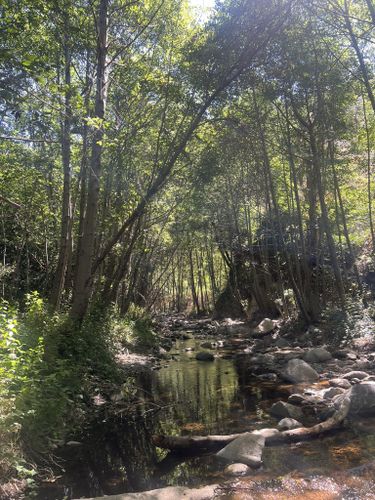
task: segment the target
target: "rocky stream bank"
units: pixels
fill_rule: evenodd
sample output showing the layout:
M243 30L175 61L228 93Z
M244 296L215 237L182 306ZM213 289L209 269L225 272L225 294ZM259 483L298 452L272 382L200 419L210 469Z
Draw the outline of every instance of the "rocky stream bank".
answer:
M147 355L135 354L123 349L118 356L118 361L129 375L136 378L141 386L139 400L134 406L132 419L127 419L124 399L121 391L99 402L103 409L103 420L74 448L75 462L71 459L69 480L64 480L66 498L96 498L137 499L204 498L262 499L289 498L350 499L375 498L374 467L375 449L375 349L372 336L372 323L366 320L366 334L347 336L344 340L333 336L329 328L322 326L297 331L294 326L265 318L258 326L231 320L218 322L207 319L191 320L181 316L160 318L156 327L162 339L159 346ZM38 497L42 500L61 497L43 494Z

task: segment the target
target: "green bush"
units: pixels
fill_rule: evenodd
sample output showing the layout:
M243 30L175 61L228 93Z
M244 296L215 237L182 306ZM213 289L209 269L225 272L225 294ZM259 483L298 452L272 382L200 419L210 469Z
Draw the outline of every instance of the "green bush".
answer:
M2 434L7 427L15 432L8 432L5 440L8 444L8 450L21 441L23 447L37 455L48 450L53 440L63 440L66 431L71 429L72 424L67 417L74 411L73 394L80 385L77 371L69 360L54 357L48 360L46 341L53 332L58 332L64 318L50 315L43 301L37 294L28 294L25 313L21 314L5 302L0 304L0 396L2 400Z
M35 472L30 463L36 463L57 445L61 444L82 427L87 420L96 416L92 401L98 391L110 394L117 386L125 387L130 399L134 392L134 380L126 380L124 373L114 360L120 345L143 348L151 348L157 344L157 337L152 328L152 320L140 309L133 309L127 319L120 318L111 310L104 312L100 306L93 306L82 325L76 327L65 314L52 314L46 304L36 292L27 296L25 309L22 313L7 302L0 302L0 476L3 481L15 476L21 477L30 483Z
M109 327L110 331L109 336L114 345L121 345L132 348L149 349L158 345L158 338L153 329L152 319L146 311L138 306L132 305L129 310L125 318L120 317L113 312L110 317Z

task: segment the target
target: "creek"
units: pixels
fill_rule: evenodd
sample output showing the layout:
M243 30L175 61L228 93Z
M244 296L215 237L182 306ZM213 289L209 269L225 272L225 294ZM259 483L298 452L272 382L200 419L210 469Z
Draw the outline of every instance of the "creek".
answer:
M241 338L233 339L228 348L221 347L210 351L215 353L215 361L196 361L195 355L203 341L214 340L196 334L193 338L175 341L168 360L163 360L158 370L148 371L137 375L138 399L131 412L121 410L121 404L117 414L106 415L105 409L99 419L84 432L80 445L67 447L64 456L64 472L55 484L41 484L36 497L41 500L88 497L146 490L172 485L196 486L221 482L228 479L223 472L225 465L217 460L214 455L180 457L154 447L150 441L153 434L181 435L226 434L276 426L277 420L268 415L268 410L273 403L281 399L285 400L296 389L292 386L259 381L248 376L241 360L244 356L236 355L241 349ZM325 475L367 463L375 458L375 421L363 421L360 426L339 432L318 440L290 445L267 447L264 452L264 473L270 478L296 472L302 475Z

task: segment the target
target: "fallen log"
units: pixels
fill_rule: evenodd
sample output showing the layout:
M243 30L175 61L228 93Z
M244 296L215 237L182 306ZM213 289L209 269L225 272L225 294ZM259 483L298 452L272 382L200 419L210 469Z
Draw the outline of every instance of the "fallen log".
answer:
M238 434L224 435L194 436L172 436L156 435L152 437L152 442L157 447L180 453L202 453L222 448L232 441L247 433L236 433ZM337 429L342 425L348 413L350 401L349 397L345 397L339 409L331 417L323 422L310 427L301 427L296 429L284 431L264 438L266 446L283 443L289 443L312 439L330 431Z
M236 433L238 434L226 435L191 436L172 436L156 435L152 436L152 443L156 446L160 448L172 450L174 451L195 453L198 451L204 452L216 448L222 448L238 437L245 433Z

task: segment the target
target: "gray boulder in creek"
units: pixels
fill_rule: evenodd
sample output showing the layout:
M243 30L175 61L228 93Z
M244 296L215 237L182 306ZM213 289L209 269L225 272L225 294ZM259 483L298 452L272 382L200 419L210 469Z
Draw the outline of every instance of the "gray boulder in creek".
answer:
M304 360L309 363L319 363L328 361L332 359L332 357L331 353L326 350L326 349L318 347L319 348L310 349L303 357Z
M319 375L309 364L304 361L300 359L290 359L282 375L283 378L288 381L294 383L310 382L314 382L319 379Z
M258 435L249 432L240 436L231 442L216 454L216 456L232 463L242 463L254 468L260 467L262 460L262 455L265 444L265 437L258 434Z
M334 400L335 407L339 409L345 397L349 399L349 405L347 417L368 417L375 416L375 382L371 381L365 381L353 386L341 396L337 396Z
M272 416L289 418L298 420L298 419L303 417L302 410L298 407L286 402L279 401L276 403L274 403L270 409L270 413Z

